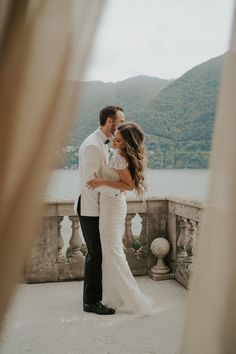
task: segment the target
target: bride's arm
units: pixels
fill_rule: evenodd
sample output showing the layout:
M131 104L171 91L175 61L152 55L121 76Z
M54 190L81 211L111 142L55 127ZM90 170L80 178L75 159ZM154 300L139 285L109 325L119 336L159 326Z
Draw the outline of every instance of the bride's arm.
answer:
M105 186L107 186L118 189L122 190L126 190L130 191L133 190L133 182L129 170L127 169L128 168L120 170L114 169L118 174L120 178L121 181L115 181L107 179L104 179Z
M99 188L97 187L105 186L121 190L125 190L129 191L133 190L133 182L129 171L126 167L126 169L119 170L115 169L115 170L118 174L121 180L119 181L114 181L109 179L105 179L101 178L95 174L94 175L95 177L91 180L87 182L87 187L90 189Z

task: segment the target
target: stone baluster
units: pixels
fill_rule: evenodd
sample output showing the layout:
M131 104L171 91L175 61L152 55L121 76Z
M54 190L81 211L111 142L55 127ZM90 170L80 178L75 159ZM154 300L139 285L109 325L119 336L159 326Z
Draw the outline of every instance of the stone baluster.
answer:
M142 245L142 246L146 246L147 244L146 226L147 220L147 214L145 213L141 213L139 214L141 218L141 232L139 238L139 240Z
M133 253L134 251L133 246L132 248L133 241L134 243L134 238L132 230L132 219L135 215L135 213L130 213L128 214L127 214L125 222L125 234L123 240L123 241L125 248L126 253Z
M193 257L195 258L196 256L198 243L200 230L200 224L201 223L197 222L195 224L195 237L193 246L192 251Z
M148 251L147 236L146 232L147 214L145 213L140 213L141 221L141 232L138 240L141 244L141 247L137 250L137 254L139 258L143 258L147 257Z
M179 226L180 230L178 239L177 244L177 258L185 258L187 255L187 253L184 247L185 247L186 237L186 231L188 226L187 221L187 219L183 217L179 217Z
M82 241L79 234L79 217L75 215L76 216L69 216L70 221L71 219L72 224L71 226L72 230L72 234L69 242L70 246L70 250L68 256L70 259L71 260L78 257L84 257L82 252L81 251Z
M65 256L62 251L62 250L64 246L64 242L61 231L62 226L61 223L63 221L64 217L62 216L58 216L57 218L57 222L58 238L58 258L59 260L63 260L65 257Z
M192 263L194 256L194 248L196 240L196 222L192 220L190 220L189 223L189 230L188 234L186 238L185 246L184 247L187 254L185 261L189 263Z

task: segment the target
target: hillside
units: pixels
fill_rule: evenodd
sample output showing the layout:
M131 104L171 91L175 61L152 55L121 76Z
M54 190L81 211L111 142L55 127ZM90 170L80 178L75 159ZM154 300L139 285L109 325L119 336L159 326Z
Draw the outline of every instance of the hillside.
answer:
M127 121L128 120L134 120L134 117L138 116L142 109L164 89L171 81L143 75L141 76L134 77L115 83L105 83L97 81L83 82L82 85L82 95L79 107L79 118L76 123L68 142L64 150L64 160L61 158L61 168L72 168L77 167L78 161L77 153L80 145L86 136L96 129L99 123L98 113L106 105L121 105L125 111Z
M218 92L224 57L220 56L195 67L176 80L147 105L140 115L141 119L134 117L143 127L147 135L147 146L150 153L150 164L152 167L171 168L206 168L208 165L208 161L217 102Z
M138 122L143 128L146 134L146 145L149 152L149 167L154 168L207 168L208 160L215 114L220 77L223 65L223 56L219 56L195 67L174 81L163 80L146 76L139 76L115 83L89 82L83 83L83 94L80 106L80 119L73 130L72 136L65 151L65 158L61 165L67 168L76 168L78 147L84 138L97 127L99 110L104 106L110 104L120 105L125 109L126 119Z
M96 81L84 82L82 86L82 96L80 106L79 118L72 135L76 142L80 144L88 134L90 134L97 126L99 122L98 119L98 114L101 108L107 105L119 105L126 111L126 118L130 120L133 119L133 115L136 115L169 84L170 81L146 76L139 76L115 83L105 83Z

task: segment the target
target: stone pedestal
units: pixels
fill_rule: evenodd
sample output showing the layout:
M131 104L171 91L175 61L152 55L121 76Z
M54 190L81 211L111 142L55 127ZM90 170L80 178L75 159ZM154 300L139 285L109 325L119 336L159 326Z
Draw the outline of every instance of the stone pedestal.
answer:
M162 274L155 274L151 271L150 270L148 274L151 279L155 281L166 280L170 280L174 279L174 273Z
M72 259L68 258L69 259L65 258L64 261L60 261L58 266L59 268L58 273L58 280L60 281L82 279L84 278L84 272L85 258L84 256L80 256Z
M149 272L149 276L154 280L160 280L173 279L173 274L168 266L165 264L164 259L168 254L170 250L170 246L169 242L165 238L159 237L152 241L151 246L151 250L153 254L157 257L157 263L153 266Z
M25 270L25 274L26 282L28 283L49 282L58 280L58 239L57 230L58 232L57 218L53 216L49 217L43 218L39 232L34 242L26 261Z
M192 263L187 262L183 259L177 259L176 264L175 275L175 279L182 285L186 288L189 289L190 287L190 277L191 273Z

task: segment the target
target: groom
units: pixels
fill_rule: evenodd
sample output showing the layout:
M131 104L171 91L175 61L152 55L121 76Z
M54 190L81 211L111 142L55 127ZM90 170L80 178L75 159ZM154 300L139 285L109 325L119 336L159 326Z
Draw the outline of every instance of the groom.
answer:
M99 195L98 188L95 190L87 189L86 182L93 177L95 171L106 164L108 160L108 148L107 144L115 131L117 126L125 120L123 108L114 106L107 106L101 110L99 114L100 124L99 128L85 139L81 145L79 151L79 195L77 209L81 227L88 251L85 261L84 288L83 295L83 309L87 312L91 312L102 315L108 315L116 313L114 309L106 307L101 303L102 297L102 254L99 230ZM118 191L114 189L114 194ZM99 187L102 188L110 188L108 187Z

